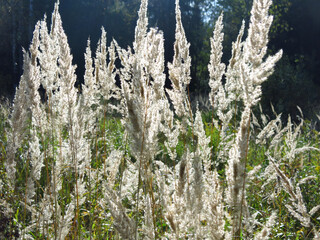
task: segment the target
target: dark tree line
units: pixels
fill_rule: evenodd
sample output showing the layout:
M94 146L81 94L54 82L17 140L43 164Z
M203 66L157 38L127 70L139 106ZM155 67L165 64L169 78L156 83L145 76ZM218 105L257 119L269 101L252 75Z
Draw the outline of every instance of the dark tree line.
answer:
M277 112L296 114L296 105L300 106L310 119L315 112L320 113L320 16L318 12L320 5L319 0L275 0L270 12L275 16L271 31L269 47L273 53L279 49L284 49L284 57L277 66L274 74L264 85L264 95L262 103L268 108L272 102ZM87 40L90 36L93 52L101 33L101 25L106 29L109 43L114 37L122 47L132 44L140 0L60 0L60 10L65 30L67 34L77 69L78 79L82 81L84 69L84 55ZM190 88L192 92L199 94L208 92L208 78L207 65L209 60L210 46L209 39L212 35L214 23L220 13L224 12L225 34L223 61L228 62L231 51L231 44L237 36L242 20L249 22L252 0L180 0L183 22L188 40L191 44L190 53L193 62L192 67L192 82ZM27 49L31 39L34 26L38 19L42 19L46 13L49 21L55 0L0 0L0 95L12 96L22 73L22 47ZM164 32L165 42L165 61L172 61L175 27L174 0L149 0L149 26L155 27Z

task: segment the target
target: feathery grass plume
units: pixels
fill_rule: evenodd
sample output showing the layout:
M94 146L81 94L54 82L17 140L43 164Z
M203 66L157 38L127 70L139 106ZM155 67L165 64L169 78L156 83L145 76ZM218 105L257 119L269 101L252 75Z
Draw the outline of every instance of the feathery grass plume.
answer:
M196 113L194 125L194 130L195 134L197 137L197 147L196 151L204 165L206 171L209 173L211 168L211 164L210 160L211 154L211 150L209 146L210 140L210 138L206 136L201 115L201 112L197 109Z
M300 147L299 140L303 124L303 120L301 120L300 124L296 126L291 122L291 117L289 116L287 121L287 125L283 128L280 119L280 114L276 119L270 122L261 132L258 136L258 140L260 144L268 141L268 148L266 152L267 156L271 156L277 164L286 164L291 167L296 161L298 156L303 156L304 152L316 151L320 150L309 144L303 144L305 145ZM274 168L273 164L269 164L266 168L263 174L265 178L265 182L262 187L267 186L271 182L276 181L278 175ZM267 139L262 142L259 139L264 135ZM303 157L299 157L300 165L303 164ZM270 134L266 134L266 130L268 130ZM274 194L270 194L270 198L274 196Z
M187 155L183 155L181 161L172 169L165 165L163 162L159 161L156 162L157 168L155 172L156 176L156 180L159 187L159 191L160 201L164 208L163 210L163 214L171 230L170 232L166 232L166 237L173 239L177 239L185 233L187 232L186 229L187 222L191 219L188 219L187 214L188 209L186 205L187 204L184 198L187 183L186 179L187 173L191 166L190 160L187 163L186 156Z
M228 163L226 169L226 178L228 185L226 193L227 198L227 202L232 209L233 224L232 231L232 236L235 237L240 235L242 213L247 212L247 206L245 198L245 186L246 164L248 145L249 137L250 115L250 108L246 107L242 113L242 117L239 128L237 133L235 142L229 152L229 158Z
M6 160L6 173L8 181L9 190L11 190L13 195L20 196L18 195L23 194L20 190L24 189L24 199L18 200L22 202L21 205L31 204L33 200L33 196L35 195L35 191L32 177L38 177L39 173L38 173L41 169L41 163L37 166L40 154L38 152L39 148L35 147L34 149L27 150L21 149L20 157L16 159L16 151L23 146L28 135L34 131L30 127L31 112L30 105L37 101L37 99L32 99L34 96L33 88L28 87L36 85L36 79L37 68L31 61L30 54L24 51L24 59L23 66L24 72L20 80L19 87L17 88L11 114L8 119L8 124L11 129L6 129L7 133ZM16 171L25 173L25 187L23 188L16 188L17 179L16 178ZM33 167L33 174L29 175L29 154L35 159L31 159ZM33 147L33 143L38 139L31 137L29 147ZM26 218L26 206L23 211L24 213L23 222ZM22 228L21 224L17 224L19 232ZM36 44L35 36L32 42ZM16 164L18 159L21 161L18 165ZM18 167L22 165L22 168ZM15 204L13 202L9 204Z
M225 72L226 67L225 64L221 63L222 53L222 47L223 35L222 30L223 26L222 21L224 16L221 14L215 25L215 29L213 34L213 38L211 38L211 47L210 62L208 66L209 74L210 76L209 85L211 89L209 96L213 109L216 109L218 118L221 122L221 136L222 140L221 144L225 145L227 135L226 131L233 116L237 110L232 108L230 104L238 105L234 102L239 96L241 92L239 80L239 66L241 62L242 54L242 38L244 31L244 22L243 22L236 41L232 45L232 55L227 68L227 72ZM222 84L222 78L225 74L226 82L224 86ZM216 128L220 128L217 121L213 119Z
M291 119L289 116L287 126L288 126L286 135L285 136L285 143L286 153L285 157L288 161L290 165L291 164L295 161L297 155L303 153L307 151L314 150L318 151L320 150L314 147L308 145L310 144L304 144L303 146L299 147L299 140L301 132L301 129L305 121L301 118L300 124L294 128L293 129L293 124L291 123ZM303 164L303 163L304 162L300 163Z
M243 215L248 214L248 210L246 206L245 195L246 157L248 149L248 145L250 130L250 121L251 107L256 104L260 96L260 85L271 72L274 64L280 58L281 52L263 62L261 57L259 64L250 62L251 59L247 57L248 53L245 51L250 51L248 43L240 43L244 29L242 25L237 41L234 45L233 57L230 62L229 72L227 77L233 77L239 84L244 93L241 97L244 102L245 107L243 111L241 120L235 143L229 152L229 159L227 171L228 190L227 193L227 201L233 210L233 225L232 236L236 236L240 235L241 223ZM268 3L261 6L261 2L253 6L250 28L253 31L257 31L257 35L260 39L256 42L252 41L249 34L247 42L254 44L257 49L266 47L270 18L267 13L269 7ZM179 182L177 190L179 196L183 196L183 189L188 188L184 179L184 173L187 162L182 161L179 165ZM169 213L167 218L172 229L176 234L181 224L181 220L174 219L173 214L175 206ZM262 12L266 15L262 16L262 20L266 21L266 31L258 31L259 24L264 24L260 22L257 23L254 14L263 8ZM222 85L220 87L221 90L219 98L223 100L219 105L228 101L227 97L233 97L232 92L226 94ZM218 53L214 64L218 64L217 69L221 70L223 68L218 68L221 58ZM252 72L260 74L261 80L254 79ZM225 73L217 71L218 80ZM261 54L252 50L249 56L256 54ZM222 38L221 37L216 39L217 45ZM229 80L229 87L231 90L231 80ZM179 89L178 81L175 87ZM218 25L221 29L221 23L217 22ZM179 17L179 13L177 10L177 20ZM221 32L216 34L221 36ZM210 69L213 70L212 64ZM217 32L220 32L218 27Z
M162 105L164 107L165 121L162 127L163 131L167 138L165 144L168 153L172 160L176 159L176 147L178 143L178 137L180 133L185 134L188 126L193 127L193 116L190 101L187 90L188 85L191 80L190 74L191 60L189 53L189 48L190 44L187 41L181 19L181 13L178 0L176 0L175 4L176 22L176 26L173 63L168 63L169 77L172 83L172 89L166 90L172 102L175 112L179 119L174 122L172 113L167 102ZM172 231L168 237L177 239L185 233L187 233L192 221L191 214L192 210L191 203L191 185L188 184L187 177L191 173L193 156L187 148L185 153L180 161L175 167L175 171L168 175L171 184L166 184L167 179L160 178L158 180L162 186L160 193L164 207L166 218ZM159 168L158 176L162 175L163 168ZM173 191L172 195L165 195ZM201 174L199 167L197 173Z
M29 78L30 79L27 83L28 89L30 95L30 99L29 106L32 113L32 126L40 128L42 125L43 119L45 116L45 114L42 108L41 103L39 92L40 84L40 72L39 67L37 63L37 59L39 54L40 40L39 36L40 32L40 22L38 22L35 27L31 44L29 49L30 55L26 52L26 57L31 59L28 59L29 64L31 64L29 67L31 71L28 71L30 75Z
M251 14L249 27L248 32L248 36L244 45L245 54L247 62L252 64L253 68L258 68L262 64L264 56L267 52L268 36L269 30L271 26L274 17L269 15L269 9L272 3L272 0L258 0L253 2L253 5L251 10ZM264 81L261 78L260 81Z
M163 36L155 30L151 30L147 35L147 26L148 22L147 15L147 9L148 1L142 0L141 2L137 24L135 31L135 39L133 44L134 50L134 54L129 47L128 51L118 48L119 57L123 66L120 70L120 74L122 89L122 93L125 100L125 116L129 121L125 121L126 128L132 142L131 147L132 154L140 161L142 153L152 151L154 141L156 136L155 132L156 128L151 128L152 124L157 122L154 114L158 113L156 102L154 98L154 91L152 87L150 68L152 61L149 61L149 52L152 57L152 51L154 47L160 50L160 54L163 54ZM151 147L145 146L145 142L151 144ZM149 129L152 138L150 139L148 136ZM150 160L150 156L146 159ZM156 39L162 39L160 41Z
M224 210L222 206L222 194L219 183L217 179L217 175L212 175L210 159L211 150L209 146L210 139L206 137L200 112L197 110L194 126L194 131L196 140L196 151L192 153L188 147L181 159L175 167L173 171L162 163L157 161L158 168L155 173L158 184L160 188L159 191L160 201L164 208L164 214L168 225L172 231L165 234L168 238L179 239L179 237L186 236L190 238L211 238L214 236L220 236L221 239L224 234ZM216 199L212 205L212 198ZM211 187L214 183L214 188Z
M259 133L256 138L256 144L266 144L268 139L270 139L276 133L277 127L281 122L281 114L278 114L275 119L268 122L264 127Z
M161 202L164 207L164 213L168 225L172 231L165 234L170 239L178 239L183 236L187 236L190 238L206 238L223 239L225 234L224 227L225 224L224 219L225 213L224 211L223 200L217 173L212 173L210 158L211 150L209 146L210 139L206 137L203 127L201 116L199 110L197 112L194 124L195 136L197 140L196 151L191 153L188 147L182 158L172 171L161 162L156 162L159 168L156 172L156 177L160 190Z
M159 66L163 65L164 57L163 58L164 50L163 34L152 28L143 39L139 31L136 34L136 40L140 41L135 43L136 48L134 54L129 54L127 61L121 63L125 64L131 64L129 72L123 74L122 83L123 93L127 106L126 110L129 121L126 125L129 134L134 142L131 144L133 155L138 159L143 158L147 161L150 161L153 157L157 149L157 134L159 130L160 119L161 101L164 96L164 81L165 77L163 71L164 68ZM124 81L127 74L132 74L132 78L130 82ZM162 57L154 59L155 55L162 55ZM141 8L144 9L144 3L142 2Z
M112 42L110 47L107 49L107 39L105 30L102 28L101 38L98 41L95 58L93 60L90 45L90 40L88 40L85 56L85 67L86 67L82 95L82 104L84 108L81 112L85 125L83 125L85 138L84 140L91 144L91 148L87 147L85 171L88 176L88 191L90 192L89 196L91 196L92 191L96 192L95 187L102 179L98 169L93 169L90 167L91 153L92 148L95 152L95 161L99 161L100 156L103 158L105 171L108 159L106 159L107 153L105 146L110 144L112 140L106 137L104 133L102 137L99 137L99 131L104 131L107 123L107 114L111 113L111 110L117 108L109 101L113 98L117 100L120 96L120 89L116 86L115 81L116 70L114 65L116 60L114 43ZM99 127L99 122L102 116L103 122L103 126L101 130ZM100 149L101 143L104 148ZM114 169L118 169L117 165Z
M211 103L213 110L215 107L215 96L222 85L222 78L225 72L225 64L221 62L221 60L223 53L223 45L222 47L223 38L224 34L222 33L223 25L222 21L223 19L223 14L221 14L215 24L215 26L213 34L213 38L210 38L211 46L210 63L209 61L208 67L210 79L209 80L209 85L211 89L211 91L209 94L209 99Z
M164 45L163 34L155 29L151 29L147 33L147 1L143 0L140 5L139 16L135 33L135 39L133 45L133 53L129 47L127 51L118 47L118 53L122 66L120 73L121 89L124 102L124 117L122 120L130 141L130 150L136 161L136 168L139 172L136 199L136 219L138 217L138 211L141 205L147 207L148 205L140 195L140 184L145 194L149 195L152 200L152 206L155 206L155 200L152 195L153 189L152 169L154 157L158 149L158 135L160 128L161 114L165 96L164 91L164 86L165 76L163 72L164 68ZM149 221L147 218L149 213L148 209L143 209L147 215L143 217L146 224ZM144 229L145 232L152 232L156 229ZM150 227L156 224L147 224ZM153 221L155 223L154 214Z
M117 150L113 150L106 161L106 168L100 171L100 175L107 179L106 181L102 181L103 192L105 193L105 197L100 200L100 205L105 209L109 209L113 218L113 224L117 231L123 239L135 239L136 229L135 223L133 219L128 216L129 211L131 211L134 209L128 209L122 205L122 200L128 200L133 206L135 204L135 200L133 194L136 190L138 183L138 171L137 167L128 160L127 163L127 167L123 173L123 179L120 190L118 192L114 187L116 183L115 179L119 169L119 165L123 156L123 152Z
M84 83L82 86L82 98L84 109L82 110L86 112L85 117L87 118L85 121L88 134L93 134L95 125L98 115L97 110L99 102L98 101L98 84L94 76L94 71L93 64L92 55L90 47L90 39L88 39L87 44L86 53L84 54L85 58L85 66Z
M214 117L214 113L212 116L212 123L216 129L220 129L220 139L218 157L219 161L225 161L228 157L228 152L231 146L230 140L231 138L230 134L227 134L227 130L229 129L229 123L231 120L234 113L232 108L230 106L232 99L233 89L227 89L228 83L232 82L232 78L226 78L226 83L224 87L222 84L222 79L225 72L226 67L224 63L221 63L221 60L223 53L222 43L224 34L222 33L223 25L223 14L221 14L215 24L215 29L213 33L213 38L210 38L211 44L210 63L209 61L208 67L210 79L209 80L209 84L211 91L209 94L209 99L211 103L213 113L216 109L216 113L220 121L220 124ZM243 27L239 32L238 40L241 39L241 31L243 32ZM239 46L236 51L232 52L241 52L241 48ZM229 64L228 69L229 71L231 63Z
M117 194L111 189L110 189L108 185L104 185L104 192L108 195L105 199L111 213L114 219L113 223L116 229L120 235L123 239L135 239L135 235L136 229L133 219L129 218L123 205Z
M102 176L106 177L108 184L110 187L114 187L114 186L116 182L116 177L118 173L119 167L119 166L124 155L124 154L122 151L118 150L112 150L112 151L109 155L104 164Z
M216 22L216 28L214 32L214 38L211 39L211 48L210 62L208 68L210 71L210 79L217 79L211 87L211 94L214 99L214 107L216 110L217 117L219 118L220 123L213 118L212 120L215 127L220 130L220 139L218 157L219 162L226 162L229 157L229 152L233 143L232 139L234 138L233 134L228 133L230 126L230 122L237 113L237 105L240 105L236 101L240 101L241 89L240 78L239 74L240 70L240 65L243 57L242 50L242 38L244 31L244 22L243 22L236 41L232 45L232 56L227 67L227 72L225 72L225 65L221 63L222 51L222 42L223 38L222 27L222 14ZM222 79L224 73L226 80L225 85L222 85ZM213 64L217 64L217 67L213 67ZM215 49L217 49L218 53L216 53ZM233 104L235 108L232 107Z
M133 44L133 48L135 52L139 52L139 50L141 50L145 38L147 34L148 26L147 10L148 4L148 0L141 0L140 8L139 8L137 24L135 28L135 38Z
M171 194L164 196L164 209L166 220L168 221L171 231L167 236L168 237L174 239L178 239L186 234L195 235L190 230L192 227L193 218L191 205L192 201L191 182L189 178L192 168L192 164L193 154L187 149L182 157L180 161L174 168L173 172L167 172L168 177L165 181L169 184L164 184L163 192Z
M14 173L10 174L10 167L15 166L15 158L16 150L21 147L26 137L29 137L29 142L24 142L29 148L26 150L22 148L20 162L14 171L18 170L20 174L25 173L24 199L19 200L24 207L22 221L24 226L27 216L27 204L29 205L34 202L35 190L34 181L38 181L40 179L41 169L43 165L42 161L43 159L40 151L39 140L37 136L37 130L41 125L42 111L40 105L40 97L38 91L40 85L39 80L39 71L36 60L39 44L39 23L37 23L35 29L30 49L30 53L23 50L24 56L24 70L19 87L22 86L21 91L17 91L15 99L17 99L16 103L22 104L20 107L26 108L19 114L14 105L12 115L8 122L14 122L12 126L12 130L8 135L8 144L7 157L9 160L9 164L7 164L7 173L9 181L9 185L12 189L16 183L13 182L14 178ZM17 196L22 194L20 186L13 194ZM16 135L16 124L20 124L18 131L22 131ZM20 119L14 119L19 116ZM24 227L20 226L21 230ZM20 102L22 99L24 102Z
M169 78L172 83L172 90L167 89L167 92L172 102L174 107L175 113L179 118L182 118L183 124L188 124L185 126L191 126L189 120L193 121L193 116L191 111L191 107L190 100L188 96L187 88L190 83L191 79L190 75L191 59L189 55L189 51L190 43L187 41L181 19L181 13L179 4L179 0L176 0L175 4L176 6L175 10L176 16L176 27L174 47L174 53L173 62L168 64L169 74Z
M83 122L83 116L81 112L81 102L78 100L77 91L74 85L76 81L75 68L72 64L72 58L65 33L62 27L62 23L60 15L58 11L59 5L57 1L52 16L52 22L50 34L48 30L44 19L37 26L36 31L40 28L39 33L35 32L35 39L41 39L34 43L30 46L31 56L30 62L34 64L34 70L32 77L37 79L27 86L34 99L28 103L32 111L31 145L33 148L31 152L34 180L39 180L43 156L40 150L40 144L44 144L44 150L46 169L46 184L41 190L43 193L43 198L39 200L39 205L30 206L33 217L29 227L33 229L39 226L39 218L43 220L44 224L40 227L40 231L46 232L46 236L51 237L66 236L69 232L71 223L74 218L78 221L79 210L80 206L84 201L84 179L85 167L89 166L90 155L87 159L90 146L84 137L85 132ZM67 173L74 173L75 179L73 188L74 194L69 193L71 199L68 207L64 201L59 201L61 192L67 188L73 183L63 186L64 176ZM48 111L46 118L41 108L40 99L38 91L41 83L47 93L47 101L45 106ZM50 144L45 145L46 137L40 141L37 137L38 132L42 136L49 135ZM31 185L32 181L28 181L29 189L34 191ZM45 213L41 206L46 206L48 212ZM77 236L77 229L75 233Z
M62 124L68 124L72 125L74 120L76 117L77 91L75 87L76 78L75 71L76 67L72 63L72 57L68 43L67 37L63 29L62 24L61 17L58 11L58 4L56 4L54 15L55 17L53 25L52 30L55 34L56 40L59 47L59 58L57 59L58 69L59 76L58 77L59 90L54 94L59 98L58 105L58 109L62 119ZM71 134L72 136L72 126L70 126Z
M253 2L253 6L251 12L250 22L248 31L248 35L243 46L243 59L240 66L240 80L242 87L243 93L242 97L245 105L254 106L260 100L261 92L261 84L272 74L275 63L282 57L282 49L274 55L270 56L265 59L265 55L267 51L268 34L273 18L274 17L268 15L269 8L272 3L272 0L257 0Z
M80 207L84 201L84 185L83 178L86 170L89 166L90 156L88 157L90 146L87 140L84 136L85 134L81 109L81 101L78 101L77 90L75 87L76 78L75 71L75 67L72 63L72 57L68 43L68 41L62 26L62 22L58 10L58 4L56 4L55 11L55 17L53 32L56 27L57 34L56 32L60 51L58 60L59 84L59 91L54 94L59 96L58 108L62 119L62 123L67 126L68 138L66 142L67 152L62 153L62 159L57 160L63 161L69 166L70 166L75 175L74 197L75 199L75 218L74 222L79 222L79 217ZM73 227L78 229L74 229L76 235L80 234L80 227L77 225ZM73 217L65 215L67 221L71 221ZM58 179L61 176L57 175Z
M156 48L163 55L163 39L162 34L158 33L153 28L143 40L144 44L144 48L138 49L139 51L133 54L129 52L123 51L119 53L122 63L124 67L121 71L122 92L126 103L126 120L124 123L132 143L130 144L132 153L137 159L144 159L142 166L152 159L157 150L157 134L159 130L160 119L161 102L158 98L159 94L153 89L153 85L158 85L158 92L162 91L164 82L161 84L157 83L157 78L152 80L151 70L153 61L150 60L154 53ZM127 79L127 77L132 75L132 79ZM142 46L139 42L138 46Z
M243 44L242 39L244 32L245 24L244 20L243 22L239 32L236 41L232 43L232 55L228 65L227 70L225 74L226 76L226 80L225 89L228 95L228 98L231 104L234 101L239 101L241 98L241 88L239 72L240 70L241 59L243 56ZM237 112L233 113L237 115Z
M39 67L37 64L37 58L39 51L39 46L40 42L39 35L40 22L38 22L33 33L33 38L30 47L30 52L24 52L24 61L25 63L24 74L26 77L28 102L27 103L28 109L30 113L29 137L28 150L27 156L29 160L26 167L26 181L25 204L31 204L35 195L35 189L34 182L39 181L41 174L41 170L43 166L43 154L41 153L40 140L37 133L43 134L42 130L42 126L44 121L45 114L41 102L39 93L40 83L40 72ZM31 165L30 174L29 171L30 166L28 165L29 161Z
M202 218L201 214L203 209L203 194L204 190L203 177L203 162L208 162L211 154L211 150L208 144L210 140L206 136L203 127L202 116L201 118L201 113L197 110L194 123L194 133L197 137L197 147L192 164L193 169L192 173L190 177L193 183L192 186L193 205L192 208L195 216L194 221L195 219L196 232L197 236L202 237L201 226L198 224L201 223L201 218Z
M72 196L71 197L71 202L66 206L65 207L65 211L64 215L62 212L61 206L58 206L58 213L57 211L58 220L57 218L58 225L57 230L58 228L57 237L59 239L66 239L67 235L69 234L73 218L74 218L74 213L76 206L76 197Z
M143 239L151 239L149 240L155 239L155 233L154 228L155 230L153 215L153 203L152 196L151 194L147 194L143 196L145 198L143 202L145 205L144 207L143 205L145 222L144 225L142 227Z
M272 17L267 14L272 1L270 0L255 0L252 7L249 27L248 36L243 45L243 54L240 60L239 73L238 73L243 94L241 95L244 105L244 109L242 112L241 121L236 136L236 140L229 154L229 159L226 172L228 185L227 197L229 205L233 210L233 222L232 235L236 237L240 236L243 214L247 212L246 207L245 195L246 177L246 168L248 144L250 133L250 122L251 108L260 101L261 91L261 85L272 72L275 64L281 57L283 51L280 51L275 55L263 60L265 56L267 48L269 28L272 22Z
M97 87L97 82L95 78L94 80L94 72L92 55L91 48L91 44L90 37L87 41L87 45L85 55L84 53L85 61L85 68L84 81L83 88L82 92L85 97L85 101L87 106L92 107L92 105L97 104L96 95L98 90Z
M115 45L115 41L112 41L109 47L107 49L107 36L106 32L102 26L101 31L101 37L98 42L95 59L94 60L95 69L94 74L95 79L98 89L98 93L99 99L97 100L103 101L100 111L104 114L112 111L110 110L115 110L120 111L116 105L111 104L110 100L115 99L119 100L121 96L120 95L120 89L116 85L116 75L117 73L115 65L116 58Z
M49 109L48 110L48 115L49 121L52 116L57 115L56 111L58 99L54 94L59 89L58 66L57 62L58 60L60 51L57 39L55 27L55 23L58 12L58 3L56 3L52 16L51 21L51 31L48 30L46 16L40 23L40 51L38 56L40 67L41 84L44 88L47 99ZM45 127L50 131L51 126L49 125Z
M225 205L223 199L223 193L217 171L215 169L210 177L211 178L207 177L206 182L207 185L205 193L207 194L206 203L210 211L205 211L205 214L207 214L208 224L210 228L210 233L213 239L228 239L227 234L225 228L225 223L226 225L225 218L226 213L225 210Z
M95 187L101 180L97 170L95 170L90 166L90 162L92 154L91 149L96 149L95 158L97 158L99 151L97 150L98 146L98 142L97 138L98 134L99 110L99 83L96 78L94 74L95 69L93 65L93 61L90 43L90 39L88 39L86 51L84 55L85 59L85 65L84 84L82 84L82 92L81 99L83 108L81 112L83 113L83 125L85 133L84 133L88 142L91 143L91 148L87 148L86 158L88 162L88 166L87 173L88 177L87 186L88 197L90 202L92 202L92 195L94 195ZM92 221L92 215L90 211L90 225ZM91 235L91 229L90 232Z
M210 138L206 136L200 112L196 112L194 131L197 138L197 147L195 156L198 156L198 162L194 163L195 176L193 181L194 183L194 195L197 199L197 204L202 205L197 211L197 205L195 206L196 212L195 212L198 216L197 236L215 239L223 239L225 235L225 231L224 229L225 223L224 219L225 215L222 190L216 170L212 171L211 154L211 149L209 146ZM206 229L203 226L203 220L207 225ZM197 174L197 170L202 172ZM197 163L199 167L195 167ZM197 175L201 175L198 178ZM201 193L197 192L201 191Z
M294 127L289 116L287 126L282 129L278 128L276 133L271 142L269 149L266 154L269 160L269 165L265 170L264 175L266 179L265 185L273 181L279 180L282 188L289 196L289 203L285 205L289 212L298 220L299 220L304 227L314 229L314 225L311 220L312 215L316 212L319 206L314 206L308 213L308 211L301 192L300 185L313 178L312 175L297 182L295 182L294 178L289 178L283 170L281 170L281 165L286 164L287 167L292 167L297 158L297 155L300 154L299 160L304 152L314 150L319 151L319 149L308 145L298 148L299 137L303 121L301 120L300 124ZM270 197L274 195L273 193Z
M39 34L40 22L38 22L33 33L33 39L29 49L30 53L30 60L28 54L25 56L31 64L29 67L30 69L30 74L28 83L27 83L30 95L30 102L28 103L31 111L31 123L29 147L31 163L32 167L32 176L37 182L40 178L41 172L43 165L43 154L40 149L40 140L37 135L37 133L43 134L43 127L46 115L44 110L43 112L43 106L40 99L39 89L40 87L40 72L39 67L37 64L37 60L39 53L39 47L40 43Z
M126 159L126 168L124 169L121 184L121 188L119 191L119 197L121 197L121 199L127 199L131 204L136 205L137 198L136 200L135 195L137 192L137 187L139 182L138 178L139 172L138 166L129 159ZM141 188L139 193L143 194Z
M35 65L37 65L37 57L39 60L40 65L39 70L39 74L33 73L33 77L41 77L41 80L45 78L53 81L53 76L48 74L43 74L51 71L49 70L53 70L49 61L49 59L42 58L44 54L49 56L50 52L45 53L44 49L49 49L51 44L51 39L47 31L45 20L37 24L40 25L40 37L39 46L31 45L30 50L34 52L32 52L32 59L29 58L29 56L25 55L25 58ZM44 193L43 197L38 203L40 202L39 209L35 206L31 205L28 206L32 214L32 220L26 227L23 231L28 233L28 229L35 229L40 224L36 224L39 220L38 216L43 215L42 219L45 219L45 223L42 228L43 232L45 228L47 228L49 222L53 211L52 206L50 203L52 199L50 194ZM49 131L48 125L43 120L40 125L35 123L38 121L44 116L37 116L40 118L34 118L38 115L43 115L39 111L39 107L36 106L40 104L40 99L39 95L38 90L40 83L39 79L36 79L33 84L29 84L30 91L32 91L33 95L38 97L32 102L28 102L33 111L35 116L32 116L32 122L37 128L45 126L42 133L40 131L40 135L45 134L45 131ZM39 129L35 128L31 128L31 138L32 140L31 145L33 148L31 152L32 161L34 161L41 156L39 151L34 151L40 148L39 147L40 142L37 138L37 132ZM41 203L42 201L43 207L47 205L50 209L46 215L42 213L43 209L41 209ZM28 181L29 188L28 190L30 197L32 197L31 192L32 188L30 188L32 182ZM34 33L34 38L38 34L36 30ZM41 176L39 170L37 178ZM56 58L59 53L55 53ZM50 64L47 66L47 60ZM51 180L47 179L48 183ZM41 66L42 61L40 60L44 60ZM41 166L42 162L38 165ZM31 204L29 201L26 203ZM44 197L48 195L48 198ZM37 49L40 48L40 51ZM47 169L48 171L48 164Z
M13 102L12 111L9 121L10 128L7 132L7 138L8 138L6 151L7 155L6 172L12 188L14 187L16 170L16 150L20 147L23 140L26 134L28 119L29 121L28 102L27 77L28 73L25 71L20 80L19 85L16 91ZM28 71L27 65L26 58L24 61L24 68Z
M289 194L291 203L286 205L287 208L292 215L300 221L303 226L308 227L310 226L311 222L310 216L306 208L301 191L299 184L296 185L296 187L293 186L291 181L286 175L277 165L274 159L270 156L268 156L269 159L272 163L275 170L280 179L284 190Z
M95 80L98 85L99 83L99 90L104 90L104 94L102 93L101 92L102 95L107 94L106 98L107 98L108 101L109 91L109 81L105 82L108 74L107 63L107 54L108 56L107 47L107 34L104 28L102 26L101 31L101 36L98 42L96 52L96 56L94 60L95 68Z
M269 235L272 227L276 224L277 214L276 212L272 212L272 213L267 222L264 226L262 230L254 236L254 240L262 240L269 239Z
M15 169L11 169L15 164L15 152L20 146L26 134L31 131L31 133L41 126L42 112L39 93L38 90L40 86L39 77L39 71L36 60L39 46L39 22L35 26L34 34L30 48L30 53L25 51L24 52L24 72L22 76L16 93L11 117L9 121L11 124L11 130L8 135L8 142L7 159L9 160L7 166L7 172L9 179L13 180ZM42 165L39 147L38 139L36 135L31 134L30 145L31 164L33 167L33 173L31 177L36 177L37 181L39 178ZM31 116L31 130L27 129L29 122ZM34 193L28 192L30 197ZM32 184L31 180L27 181Z

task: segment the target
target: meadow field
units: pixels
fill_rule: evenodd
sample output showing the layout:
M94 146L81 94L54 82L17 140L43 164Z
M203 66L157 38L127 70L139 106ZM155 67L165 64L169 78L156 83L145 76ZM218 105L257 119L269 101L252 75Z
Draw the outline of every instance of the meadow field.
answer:
M272 0L254 0L247 30L244 22L232 46L232 56L228 64L221 62L223 51L223 14L217 19L212 37L208 84L210 91L209 96L194 96L189 94L191 59L189 55L189 46L181 20L180 1L176 0L176 28L173 60L165 67L163 31L148 27L147 9L148 1L142 0L132 47L121 48L114 39L107 47L107 34L104 29L93 53L90 40L85 54L84 84L78 84L70 50L59 12L59 1L55 5L49 27L45 18L36 24L29 50L24 51L24 71L12 103L3 98L0 109L0 239L258 239L320 239L320 145L319 122L311 122L303 118L303 110L294 118L277 113L267 117L259 103L262 93L261 85L272 73L275 65L282 55L281 49L274 55L268 55L268 34L273 18L268 12ZM171 83L171 88L164 88L167 77Z

